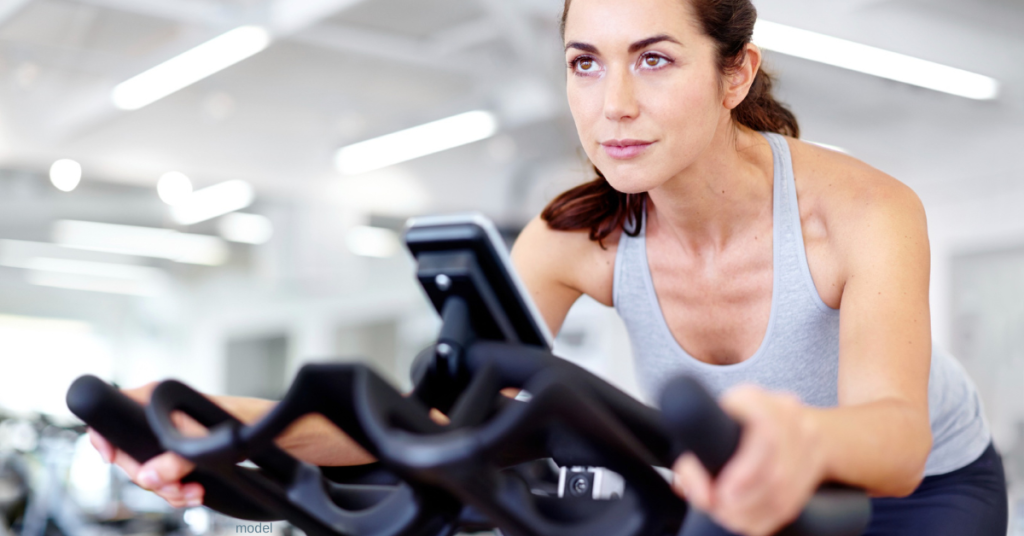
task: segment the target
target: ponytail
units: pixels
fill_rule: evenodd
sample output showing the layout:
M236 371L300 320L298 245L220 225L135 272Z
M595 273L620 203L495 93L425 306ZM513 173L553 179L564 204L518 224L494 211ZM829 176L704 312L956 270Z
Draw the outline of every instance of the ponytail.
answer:
M773 97L772 90L774 79L765 71L761 68L757 73L746 98L732 112L733 121L756 131L772 132L792 137L799 138L800 130L796 117L786 106L780 103Z
M628 194L619 192L610 185L600 170L594 167L597 178L560 194L541 212L541 218L554 230L569 231L589 229L589 238L604 247L603 240L619 228L631 236L638 236L648 193Z

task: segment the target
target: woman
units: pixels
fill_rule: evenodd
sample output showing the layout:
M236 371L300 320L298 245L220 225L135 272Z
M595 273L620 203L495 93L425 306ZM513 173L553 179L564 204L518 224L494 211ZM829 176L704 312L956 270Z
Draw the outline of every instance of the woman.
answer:
M1006 496L999 456L994 451L975 390L952 358L931 349L928 301L929 255L924 211L914 193L899 182L851 158L802 143L794 116L771 98L771 80L760 70L761 52L749 43L756 14L749 0L571 0L563 15L569 101L582 144L601 177L561 195L525 229L512 252L516 265L553 332L558 331L570 306L584 293L618 310L630 331L641 378L652 397L666 380L681 372L695 375L722 395L721 404L745 426L739 452L713 482L692 456L683 456L675 466L677 491L728 529L750 535L767 535L795 517L821 481L839 481L864 488L877 497L906 497L875 500L871 535L1003 535L1006 530ZM172 454L162 455L141 468L94 433L94 444L142 486L158 492L176 506L200 503L203 489L178 482L192 467ZM294 455L321 466L368 462L368 456L322 418L308 417L278 441ZM272 403L248 399L216 399L247 423L257 419ZM149 388L129 392L145 402Z
M925 214L916 194L896 180L847 156L800 142L796 118L771 97L771 79L760 69L762 54L750 41L757 13L749 0L567 0L563 20L569 103L584 148L600 177L559 196L521 234L512 256L553 332L557 332L570 306L583 293L616 308L629 330L642 384L653 397L667 380L681 373L695 375L720 394L724 408L745 425L738 453L713 482L692 455L683 456L674 467L678 491L725 527L746 534L769 534L796 516L820 482L837 481L864 488L877 498L870 534L918 535L1006 534L1006 495L999 455L994 451L975 390L953 358L932 350L928 302L929 254Z

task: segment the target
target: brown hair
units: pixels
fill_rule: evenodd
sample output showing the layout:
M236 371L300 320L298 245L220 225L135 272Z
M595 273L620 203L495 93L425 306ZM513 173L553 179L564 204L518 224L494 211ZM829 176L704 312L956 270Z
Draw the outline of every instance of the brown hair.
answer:
M599 169L595 168L598 178L567 191L555 198L540 215L553 230L575 230L590 229L590 239L600 243L617 229L621 228L632 236L638 235L648 193L627 194L616 191L607 181ZM725 74L740 67L745 59L745 46L751 42L757 11L750 0L684 0L690 2L703 31L717 43L719 72ZM744 101L731 112L734 122L754 130L772 132L799 138L799 125L793 113L772 96L773 78L760 68ZM562 38L571 1L566 0L561 23Z

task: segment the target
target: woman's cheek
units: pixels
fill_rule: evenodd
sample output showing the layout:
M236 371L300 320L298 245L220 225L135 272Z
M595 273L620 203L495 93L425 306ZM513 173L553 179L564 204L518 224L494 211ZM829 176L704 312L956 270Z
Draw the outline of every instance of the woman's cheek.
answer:
M699 92L680 91L671 98L660 100L658 104L659 114L664 127L678 131L692 131L696 129L703 129L710 106L707 101L707 96Z
M586 133L591 131L601 115L601 103L600 94L592 88L577 88L571 86L572 82L570 80L570 87L567 93L570 112L577 126L578 132L582 138Z
M580 128L579 131L581 145L590 162L600 167L602 156L599 143L596 137L596 133L591 131Z

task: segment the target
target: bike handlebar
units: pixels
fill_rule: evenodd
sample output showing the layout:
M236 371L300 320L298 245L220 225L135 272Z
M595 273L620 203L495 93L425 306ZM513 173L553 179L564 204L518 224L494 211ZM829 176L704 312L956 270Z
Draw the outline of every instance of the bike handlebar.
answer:
M114 387L94 376L87 375L79 378L70 387L66 397L67 406L75 415L117 447L141 464L165 452L159 441L148 425L145 408ZM197 482L205 488L204 505L231 517L254 521L282 521L283 516L256 503L226 486L218 479L199 468L182 479L182 483ZM253 471L257 470L240 468L240 470Z
M481 488L470 494L457 491L475 481L436 472L446 466L460 475L471 466L481 470L517 443L527 458L544 442L553 456L566 449L558 445L561 427L567 427L569 444L591 443L586 449L568 454L579 459L593 458L623 473L645 500L616 504L618 512L632 518L645 510L650 529L660 523L672 526L671 516L655 521L668 504L650 506L673 494L649 491L660 483L647 477L648 464L671 463L681 451L692 450L713 475L717 475L737 450L743 427L725 414L706 390L692 378L673 381L663 396L661 416L590 375L556 358L512 348L522 358L514 361L496 347L480 345L492 351L470 352L473 378L453 412L453 421L476 430L482 441L467 460L449 459L460 449L444 448L431 455L430 443L461 445L456 432L443 433L407 400L364 367L335 365L311 366L304 369L289 395L269 417L251 426L243 425L198 393L177 382L165 382L155 393L148 410L115 388L92 376L81 377L70 388L66 401L72 412L140 463L165 452L164 444L200 464L183 482L199 482L207 489L204 505L235 518L266 521L286 518L301 522L311 534L335 534L340 526L350 527L355 535L429 534L448 524L456 511L447 503L433 515L435 506L422 503L422 485L372 490L377 498L348 512L342 505L363 492L356 486L332 486L312 468L273 447L272 438L293 420L310 411L321 410L362 444L384 446L383 459L405 476L443 484L467 503L495 516L510 525L522 524L524 533L577 533L589 524L556 527L511 503L504 505L506 490L485 501L480 497L491 493ZM853 536L862 532L870 517L870 504L864 492L826 486L816 493L797 520L777 534L781 536ZM530 389L538 397L499 419L481 407L508 381ZM181 409L210 430L205 438L186 438L177 433L169 415ZM319 502L324 484L335 503L309 509L310 501ZM288 499L299 488L307 490L305 507ZM239 468L235 463L248 456L262 469ZM407 452L420 462L410 465L399 452ZM637 528L619 527L624 535L634 532ZM513 362L515 370L500 366ZM418 512L407 521L397 519ZM159 440L151 426L162 432Z
M693 452L713 477L717 476L738 449L742 433L742 426L726 414L703 386L691 377L680 377L669 383L663 392L661 399L661 407L667 430L674 434L679 452L685 449ZM870 520L871 512L870 501L863 491L836 486L827 486L818 490L795 521L783 529L777 536L856 536L862 534Z

